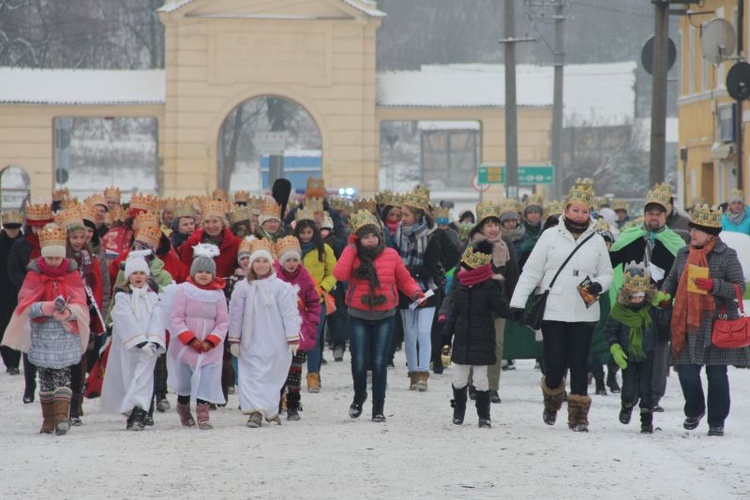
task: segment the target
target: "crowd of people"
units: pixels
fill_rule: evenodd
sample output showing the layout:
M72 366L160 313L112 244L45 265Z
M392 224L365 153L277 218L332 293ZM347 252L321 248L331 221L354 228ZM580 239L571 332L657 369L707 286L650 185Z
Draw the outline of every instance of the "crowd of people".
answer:
M348 416L359 419L368 398L368 371L371 376L372 421L384 422L388 372L398 348L405 351L410 391L428 391L430 376L452 363L452 422L463 425L469 399L475 401L479 427L491 427L491 405L501 403L501 371L514 368L504 344L516 335L542 343L539 358L544 423L553 426L566 400L570 430L588 432L592 378L598 395L609 391L621 393L620 423L628 424L637 405L642 433L652 433L671 365L676 369L685 400L683 428L696 429L707 413L709 435L722 436L731 405L727 366L750 367L750 349L718 347L711 342L716 318L736 318L746 283L736 252L718 237L721 230L750 233L750 212L740 191L733 191L724 209L698 204L686 215L675 207L670 184L658 184L647 193L642 214L631 218L626 202L596 198L592 180L578 180L563 200L546 201L534 194L523 200L484 201L453 219L447 203L432 204L429 190L421 185L403 195L384 190L371 200L329 197L320 179L309 179L304 198L290 199L288 189L276 189L265 199L217 190L210 196L166 200L136 192L124 206L119 188L111 187L80 202L63 189L53 192L52 203L26 203L23 212L3 212L0 236L0 349L8 375L23 375L23 404L41 403L43 423L40 432L60 435L83 423L85 399L100 397L102 409L125 416L125 428L136 432L154 424L154 413L172 409L168 394L176 395L176 411L182 426L211 430L210 414L236 391L249 428L298 420L304 378L308 393L323 391L327 347L334 362L342 361L347 346L350 352L353 395ZM708 381L706 399L699 374L704 366Z

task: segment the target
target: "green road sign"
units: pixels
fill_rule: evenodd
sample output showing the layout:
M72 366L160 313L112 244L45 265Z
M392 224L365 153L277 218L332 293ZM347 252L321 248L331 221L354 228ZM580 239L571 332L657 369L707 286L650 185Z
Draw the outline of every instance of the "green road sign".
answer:
M531 165L527 166L519 166L518 173L519 185L550 184L554 184L554 167L551 165ZM506 176L506 166L479 165L477 175L477 184L505 184Z

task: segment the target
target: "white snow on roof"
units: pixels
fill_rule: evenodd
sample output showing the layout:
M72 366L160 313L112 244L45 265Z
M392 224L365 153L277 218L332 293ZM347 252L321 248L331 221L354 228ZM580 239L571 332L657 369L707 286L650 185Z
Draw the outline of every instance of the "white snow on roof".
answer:
M388 72L377 74L378 105L384 107L503 107L505 102L504 66L487 64L455 64L451 65L425 65L418 71ZM614 125L632 121L635 113L635 78L636 62L606 64L566 65L564 69L564 115L566 123L584 120L601 125ZM517 102L519 106L547 107L553 104L554 67L550 66L518 65L516 70Z
M372 17L386 17L385 13L377 9L377 2L370 0L340 0L346 4ZM194 2L195 0L174 0L173 2L164 4L158 11L163 12L170 13L178 10L184 6Z
M69 69L35 69L0 67L0 103L57 104L81 104L85 105L108 104L163 104L165 100L165 74L163 70L91 70Z
M479 121L418 121L418 128L425 131L432 130L480 130L480 125Z

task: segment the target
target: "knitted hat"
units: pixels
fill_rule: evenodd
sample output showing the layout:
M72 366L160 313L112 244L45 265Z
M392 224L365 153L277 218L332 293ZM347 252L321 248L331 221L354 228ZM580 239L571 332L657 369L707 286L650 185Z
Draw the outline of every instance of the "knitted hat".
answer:
M145 258L153 253L149 250L131 250L128 255L125 263L124 272L125 279L128 280L130 276L133 272L139 271L144 272L148 277L150 274L150 270Z
M190 270L190 276L193 277L199 272L207 272L216 277L216 265L213 258L220 254L219 248L215 245L207 243L201 243L193 247L193 261Z
M251 237L250 244L250 265L259 258L265 258L273 263L275 250L274 244L271 240L264 238L259 238Z
M744 198L743 191L738 189L735 189L731 191L729 196L728 203L737 202L745 203L744 202Z
M334 228L334 223L328 212L325 212L325 213L322 224L321 225L321 229L328 229L333 230Z
M276 241L276 246L279 264L283 264L288 260L294 258L301 261L302 255L301 248L299 240L294 236L287 236Z
M281 217L281 207L274 199L270 198L266 198L261 202L260 213L258 224L261 226L266 222L270 220L276 220L280 223L282 222Z

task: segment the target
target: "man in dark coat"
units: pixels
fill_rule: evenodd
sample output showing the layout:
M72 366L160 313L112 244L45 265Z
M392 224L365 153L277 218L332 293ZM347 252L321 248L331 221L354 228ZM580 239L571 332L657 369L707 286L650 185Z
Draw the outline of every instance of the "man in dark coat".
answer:
M22 238L21 228L24 218L21 212L8 212L2 215L2 230L0 230L0 342L16 306L18 290L10 279L8 265L10 250L14 242ZM19 366L21 357L21 353L6 346L1 346L0 350L7 374L16 375L20 373Z

